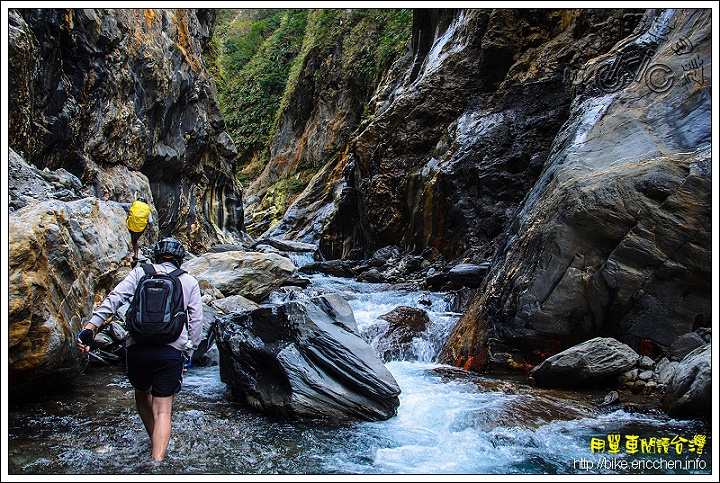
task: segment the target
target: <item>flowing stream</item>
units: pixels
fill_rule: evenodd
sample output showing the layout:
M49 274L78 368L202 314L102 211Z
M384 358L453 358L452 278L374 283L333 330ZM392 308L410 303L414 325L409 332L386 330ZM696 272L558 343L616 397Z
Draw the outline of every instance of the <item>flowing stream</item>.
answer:
M411 358L386 363L402 390L397 415L388 421L344 423L287 420L255 413L233 401L225 384L220 379L218 366L190 368L174 405L172 437L166 461L157 464L150 459L150 443L134 406L133 391L123 374L123 365L89 366L74 384L59 392L8 409L7 467L9 475L126 475L130 474L181 475L423 475L479 474L508 475L586 474L619 475L712 474L710 423L697 420L675 420L655 411L603 410L599 405L605 393L544 390L528 386L520 377L514 381L471 375L435 362L441 344L461 314L450 311L454 304L449 294L403 290L315 274L312 286L342 292L349 300L360 331L380 322L377 317L400 305L426 309L432 321L423 336L415 339Z

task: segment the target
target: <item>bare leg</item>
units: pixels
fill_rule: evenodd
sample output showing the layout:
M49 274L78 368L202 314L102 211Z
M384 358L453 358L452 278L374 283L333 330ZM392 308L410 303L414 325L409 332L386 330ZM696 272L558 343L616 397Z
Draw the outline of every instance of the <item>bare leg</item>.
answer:
M163 461L165 457L169 443L171 434L171 419L172 407L174 396L167 397L152 397L152 411L154 423L153 433L151 437L152 445L152 457L157 461Z
M154 428L153 407L153 398L151 394L151 389L144 391L135 390L135 398L138 411L142 421L149 436L152 438Z
M155 397L151 395L151 389L145 391L135 391L135 397L138 411L145 427L151 439L151 451L153 459L157 461L163 461L165 457L169 443L171 434L171 415L174 396L164 397Z

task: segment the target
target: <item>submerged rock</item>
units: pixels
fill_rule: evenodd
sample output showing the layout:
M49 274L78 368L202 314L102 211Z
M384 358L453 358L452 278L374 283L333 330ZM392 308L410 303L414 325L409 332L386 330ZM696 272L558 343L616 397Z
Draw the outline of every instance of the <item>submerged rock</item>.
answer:
M394 360L416 360L419 356L413 344L413 339L420 336L430 323L430 319L426 311L408 306L398 306L391 311L377 317L386 323L378 323L371 325L368 329L361 331L361 335L370 342L381 359L386 362Z

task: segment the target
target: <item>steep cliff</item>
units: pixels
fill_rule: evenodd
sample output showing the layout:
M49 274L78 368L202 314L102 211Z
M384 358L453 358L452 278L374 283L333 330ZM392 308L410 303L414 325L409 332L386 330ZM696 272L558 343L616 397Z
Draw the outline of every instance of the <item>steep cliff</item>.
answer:
M419 254L427 249L450 259L464 257L481 261L489 258L499 237L542 170L554 137L570 113L572 77L588 59L608 51L613 44L629 34L641 19L641 10L457 9L414 9L409 48L386 73L372 95L366 97L362 122L358 122L362 99L348 76L338 76L347 60L341 55L324 55L317 68L304 70L290 99L302 100L313 99L314 110L287 109L282 112L275 137L270 145L271 158L264 173L252 185L245 200L246 224L255 226L254 234L318 243L326 258L362 259L388 244ZM318 172L292 204L262 204L257 195L268 197L260 187L274 185L300 163L317 166ZM307 56L306 64L310 67L315 54Z
M439 360L471 369L529 367L560 350L598 335L613 337L656 359L680 335L711 326L711 76L711 11L707 10L649 10L634 33L606 54L587 61L573 82L576 93L568 119L555 139L544 170L499 243L491 269L479 293L451 335Z
M10 195L8 273L9 393L14 397L53 389L75 378L88 362L74 347L75 336L100 301L127 272L130 236L125 225L125 211L117 204L98 200L105 193L111 200L130 201L139 194L147 197L155 211L156 229L146 234L143 244L152 245L154 237L172 235L184 241L189 251L200 252L214 242L231 241L244 230L240 187L234 176L235 150L218 107L215 86L206 64L215 16L213 10L92 9L11 9L8 16L9 152Z
M325 120L316 113L305 119L283 112L284 125L298 126L273 140L273 154L293 145L321 166L317 175L265 235L317 243L327 259L365 260L378 248L392 245L427 258L492 263L480 293L449 339L440 361L476 370L528 368L549 355L578 342L600 335L615 337L652 357L661 354L676 336L710 324L710 169L709 165L710 95L710 9L567 9L422 9L413 11L412 49L389 69L366 108L369 114L346 141L331 137L339 155L328 157L305 132Z
M236 149L226 130L218 105L215 85L206 65L215 18L215 10L169 9L11 9L9 13L9 145L29 163L41 168L67 169L91 189L85 193L99 197L105 192L113 199L126 201L141 193L150 200L156 210L160 235L173 235L187 242L191 249L199 251L218 241L227 241L244 229L240 187L234 177Z
M256 173L244 193L245 223L249 234L259 237L263 235L317 244L323 226L325 213L334 212L335 192L342 179L342 155L350 138L370 112L368 105L381 79L397 56L407 52L411 23L410 10L384 9L313 9L306 12L306 24L301 36L296 32L292 37L286 32L276 35L265 47L259 54L267 63L267 57L283 59L296 51L281 50L285 55L274 54L275 44L301 43L286 82L284 99L278 101L278 113L263 113L259 120L247 119L257 125L253 130L264 133L264 125L274 114L274 124L265 147L248 146L240 152L240 159L247 163L242 173ZM265 98L274 95L269 83L264 72L246 80L252 84L260 84L260 92L256 93L257 88L244 87L244 91L253 91L254 95L244 94L243 99ZM237 132L239 137L253 139L257 137L243 134L251 128ZM254 104L251 113L263 108Z

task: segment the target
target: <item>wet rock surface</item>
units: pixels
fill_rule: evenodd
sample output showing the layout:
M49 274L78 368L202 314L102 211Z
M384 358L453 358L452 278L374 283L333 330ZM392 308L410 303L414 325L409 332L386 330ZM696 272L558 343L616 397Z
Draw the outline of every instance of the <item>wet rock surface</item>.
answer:
M352 311L346 301L338 295L328 294L317 297L223 316L217 319L217 343L220 350L220 376L238 399L258 410L302 418L329 418L336 421L349 420L384 421L394 416L399 403L400 389L393 377L371 348L359 334Z
M707 114L711 103L706 82L687 85L677 77L692 56L709 57L709 10L648 10L638 29L608 52L589 61L578 84L567 121L557 135L544 168L498 244L488 272L476 296L452 333L439 359L443 362L476 370L533 366L555 353L598 336L611 336L641 353L647 345L657 359L678 336L711 326L710 133ZM634 49L645 49L652 64L669 68L674 80L660 91L646 82L624 83L611 91L597 77L603 66L622 61ZM671 46L691 41L694 52L676 55ZM661 37L652 37L656 28L664 31Z

